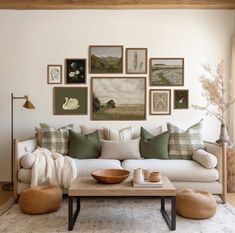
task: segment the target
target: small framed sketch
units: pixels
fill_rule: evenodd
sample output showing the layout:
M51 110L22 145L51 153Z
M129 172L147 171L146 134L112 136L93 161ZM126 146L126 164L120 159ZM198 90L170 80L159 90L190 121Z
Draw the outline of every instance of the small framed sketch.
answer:
M86 59L79 59L73 58L75 59L65 59L65 83L68 84L86 84Z
M146 120L146 77L91 77L91 120Z
M54 96L53 101L54 111L54 115L87 115L87 87L54 87Z
M189 107L189 91L187 90L174 90L174 109L188 109Z
M184 84L184 58L151 58L150 61L150 86L183 86Z
M169 89L151 89L150 92L150 115L170 115L171 113L171 90Z
M126 73L129 74L146 74L147 72L147 48L126 48Z
M62 65L47 65L47 83L50 84L61 84L62 82Z
M118 46L89 46L89 72L93 74L97 74L102 73L100 74L111 73L123 73L123 46L116 45Z

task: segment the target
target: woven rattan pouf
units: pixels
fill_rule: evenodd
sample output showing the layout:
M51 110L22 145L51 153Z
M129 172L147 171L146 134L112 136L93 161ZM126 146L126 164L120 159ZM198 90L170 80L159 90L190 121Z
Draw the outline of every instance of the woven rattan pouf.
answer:
M39 186L31 188L28 189L22 192L21 193L19 201L19 206L22 212L26 214L40 214L52 212L57 210L61 207L62 195L62 191L58 186L54 185L42 185L44 186Z
M190 189L186 189L181 191L177 193L176 200L176 208L177 214L178 214L184 217L194 219L204 219L212 217L215 214L216 210L216 201L214 196L210 193L209 192Z

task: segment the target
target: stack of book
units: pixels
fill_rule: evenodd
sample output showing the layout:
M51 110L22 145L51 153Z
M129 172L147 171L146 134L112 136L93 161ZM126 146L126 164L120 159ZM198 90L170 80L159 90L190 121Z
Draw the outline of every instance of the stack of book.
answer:
M163 182L162 181L156 182L145 181L141 183L137 183L133 181L133 187L138 188L161 188L163 186Z

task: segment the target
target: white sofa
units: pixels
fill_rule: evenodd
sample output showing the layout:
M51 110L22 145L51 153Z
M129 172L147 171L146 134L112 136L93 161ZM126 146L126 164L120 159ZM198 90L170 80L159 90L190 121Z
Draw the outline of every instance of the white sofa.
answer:
M212 169L205 168L197 162L192 160L172 160L150 159L128 160L121 161L112 159L82 159L84 160L75 159L76 167L77 165L78 176L89 176L92 170L110 168L123 168L128 170L132 173L135 168L140 167L146 169L156 170L161 172L164 175L168 176L178 190L181 189L190 188L204 190L208 191L214 194L220 194L223 202L226 202L226 149L223 144L219 145L214 143L205 142L205 147L208 152L216 156L218 162L216 167ZM14 178L14 194L15 200L22 191L30 186L31 174L31 170L22 168L20 164L20 159L27 151L32 152L37 146L37 139L31 139L20 142L15 139Z

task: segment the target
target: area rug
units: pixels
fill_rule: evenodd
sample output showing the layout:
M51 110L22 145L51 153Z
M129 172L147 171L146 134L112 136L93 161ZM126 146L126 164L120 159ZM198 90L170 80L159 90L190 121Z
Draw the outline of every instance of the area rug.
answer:
M81 198L81 210L74 228L74 232L87 233L161 233L170 232L169 229L160 213L160 200L153 198ZM38 233L43 232L50 233L67 232L67 215L68 213L67 200L63 200L62 207L59 211L53 213L40 215L26 215L21 213L17 204L0 217L0 232L9 233ZM203 220L191 220L177 216L176 233L235 233L235 209L228 204L218 204L217 211L215 215L211 219Z

